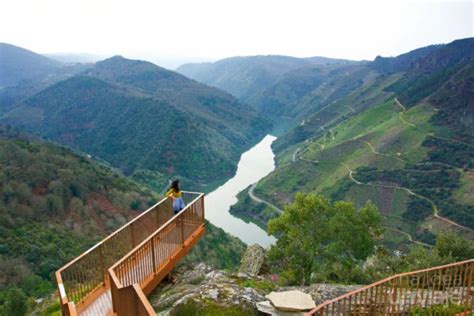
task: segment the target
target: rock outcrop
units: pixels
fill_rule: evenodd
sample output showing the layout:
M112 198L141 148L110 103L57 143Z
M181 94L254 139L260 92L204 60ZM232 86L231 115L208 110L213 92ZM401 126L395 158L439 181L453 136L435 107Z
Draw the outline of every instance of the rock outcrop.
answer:
M239 270L239 274L240 273L246 274L250 276L255 276L265 274L269 272L268 264L265 250L261 245L255 244L248 247L241 261L241 265Z
M272 291L276 292L297 290L309 294L314 301L316 305L358 288L359 286L316 284L309 286L281 287L269 276L256 276L252 277L242 273L235 274L223 271L213 270L209 265L201 264L193 266L181 266L174 274L176 280L175 284L162 283L148 298L159 315L185 315L197 310L197 314L204 313L210 309L221 310L232 310L234 314L253 315L257 310L257 303L266 301L265 297ZM298 315L302 313L295 312L290 313L276 310L269 304L269 309L263 313L273 315Z
M297 310L308 310L323 302L359 288L359 286L351 286L320 284L316 284L309 286L300 286L282 287L277 284L278 276L268 275L268 266L265 251L260 245L251 245L247 250L242 260L242 264L238 273L233 273L216 270L203 263L192 266L182 265L174 271L175 284L163 283L148 297L158 315L167 315L212 314L217 311L221 313L236 315L255 315L256 313L281 316L288 315L305 315ZM276 300L279 296L288 301L289 296L296 293L300 296L304 296L303 305L298 307L294 304L296 300L290 298L289 304ZM291 291L285 294L277 292Z
M220 271L213 270L208 266L204 264L200 264L191 268L181 267L174 275L176 279L176 284L165 284L158 287L150 297L153 306L159 315L174 315L173 311L185 308L189 305L193 306L192 308L198 310L205 310L209 308L215 308L222 309L238 307L244 316L246 311L251 313L255 308L255 303L264 300L264 295L259 293L255 288L245 286L245 281L250 279L239 277L236 275Z

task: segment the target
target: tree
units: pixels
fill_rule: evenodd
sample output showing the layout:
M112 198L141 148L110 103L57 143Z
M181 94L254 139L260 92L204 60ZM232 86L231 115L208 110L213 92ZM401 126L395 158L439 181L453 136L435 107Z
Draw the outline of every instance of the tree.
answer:
M28 307L27 304L27 297L24 292L20 289L15 287L11 287L6 292L4 304L2 312L6 315L17 316L24 316L27 312Z
M289 283L304 284L309 284L311 280L311 274L337 263L350 271L356 264L364 261L368 256L374 252L376 240L381 235L381 220L378 210L372 204L368 204L363 208L357 211L352 203L344 202L331 203L323 197L312 194L297 193L293 203L285 207L283 214L276 218L269 221L268 232L278 237L278 241L272 247L269 252L270 259L278 271Z
M455 261L460 261L469 259L474 258L474 241L466 239L460 236L453 232L446 232L448 233L441 234L437 237L437 241L435 247L435 249L439 252L440 256L445 257L452 256Z

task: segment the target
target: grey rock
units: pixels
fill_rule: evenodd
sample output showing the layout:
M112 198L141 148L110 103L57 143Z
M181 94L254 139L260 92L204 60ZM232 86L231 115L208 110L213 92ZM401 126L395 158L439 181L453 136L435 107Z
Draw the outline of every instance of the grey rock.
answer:
M246 273L242 274L233 274L223 271L213 270L211 267L201 264L193 266L183 266L173 273L176 279L176 283L172 284L164 282L152 293L149 296L150 301L159 315L170 315L174 310L184 306L192 301L195 306L206 307L209 302L222 308L233 307L237 307L257 312L259 302L265 301L265 296L270 292L261 288L244 287L243 284L257 284L262 281L269 282L273 282L270 276L251 276ZM329 284L314 284L310 286L279 287L277 291L285 291L298 290L310 295L317 305L327 300L332 299L345 293L359 288L361 286L327 285ZM290 314L279 311L266 314L286 316L287 315L300 315L298 314Z
M267 260L265 249L261 245L255 244L248 247L241 261L241 265L238 273L246 274L252 276L268 273L269 270Z
M217 300L217 299L219 295L219 291L216 289L212 289L210 290L209 290L208 294L210 298L214 299L212 300Z

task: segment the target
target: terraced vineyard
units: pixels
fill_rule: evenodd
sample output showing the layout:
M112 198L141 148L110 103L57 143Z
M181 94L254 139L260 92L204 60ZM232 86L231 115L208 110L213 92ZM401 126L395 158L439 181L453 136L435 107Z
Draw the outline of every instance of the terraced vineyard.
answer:
M295 193L301 191L322 194L336 200L351 200L360 208L369 201L377 205L383 216L386 229L383 242L391 248L414 243L426 246L434 243L438 233L448 230L453 230L474 239L474 205L472 197L474 190L474 141L469 127L473 117L469 105L471 99L466 86L473 82L473 67L465 63L470 57L450 56L450 49L464 50L465 45L472 45L472 41L464 40L443 47L427 49L418 56L410 57L405 55L387 60L393 64L402 63L399 71L384 74L384 58L369 64L370 72L356 71L361 77L361 83L356 88L326 104L321 103L321 98L331 91L341 90L345 79L338 78L320 86L293 105L297 107L306 102L313 103L313 113L304 117L299 125L278 139L273 145L277 155L277 169L250 190L254 198L249 200L243 196L233 210L264 225L268 219L279 215L270 205L282 208L293 199ZM443 65L430 65L431 61L448 56L453 59ZM425 69L404 65L403 59L422 64ZM401 85L409 87L408 81L412 86L407 90L401 90ZM349 83L353 74L347 73Z

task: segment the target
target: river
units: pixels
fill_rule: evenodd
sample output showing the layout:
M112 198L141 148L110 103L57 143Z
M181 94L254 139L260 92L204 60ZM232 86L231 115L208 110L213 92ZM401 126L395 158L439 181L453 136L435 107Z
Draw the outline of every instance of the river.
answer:
M267 175L275 169L274 154L271 148L271 144L277 138L271 135L267 135L257 144L242 155L238 164L237 170L235 175L221 186L207 195L205 198L206 218L212 223L229 233L237 237L247 244L252 244L257 243L264 247L268 247L276 241L274 237L267 234L263 229L252 223L247 223L229 213L230 206L237 202L237 194L245 189L252 184L258 181Z

